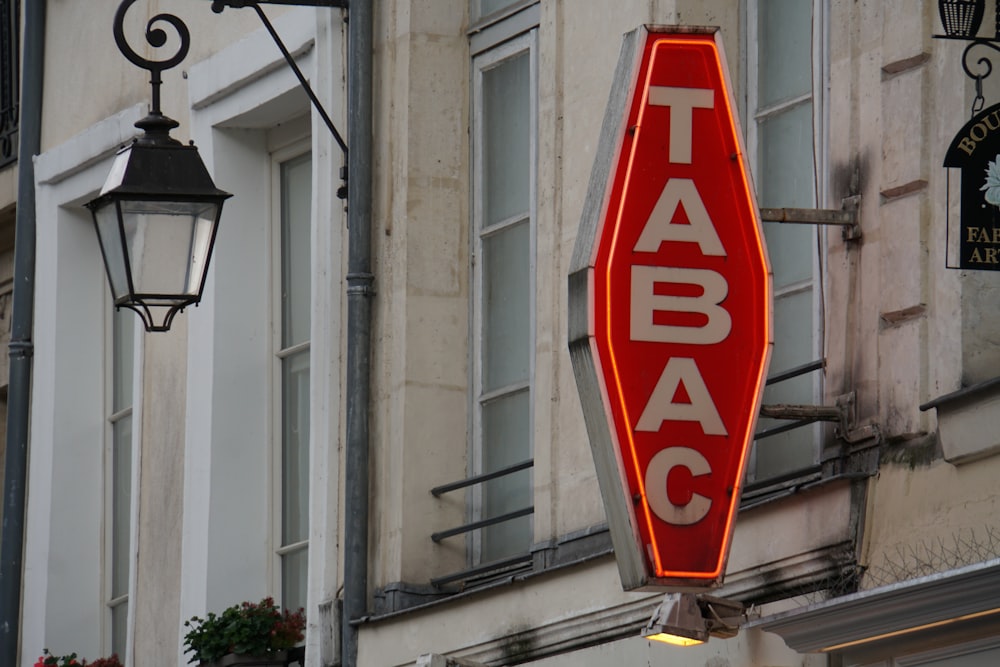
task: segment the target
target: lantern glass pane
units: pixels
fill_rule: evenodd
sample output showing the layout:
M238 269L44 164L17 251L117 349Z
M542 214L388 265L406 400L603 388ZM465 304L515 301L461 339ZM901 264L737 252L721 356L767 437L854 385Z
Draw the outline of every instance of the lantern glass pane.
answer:
M126 239L126 246L136 294L197 296L201 286L203 275L207 267L208 255L220 204L213 202L126 201L120 202Z
M114 202L110 202L93 212L96 226L105 261L106 268L113 297L116 301L129 293L127 272L118 222L117 207Z

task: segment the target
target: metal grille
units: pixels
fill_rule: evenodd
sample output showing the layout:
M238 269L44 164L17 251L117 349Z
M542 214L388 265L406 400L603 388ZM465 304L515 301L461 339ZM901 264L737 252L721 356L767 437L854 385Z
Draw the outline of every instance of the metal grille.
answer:
M13 163L17 158L18 146L19 107L20 25L20 0L0 0L0 167Z

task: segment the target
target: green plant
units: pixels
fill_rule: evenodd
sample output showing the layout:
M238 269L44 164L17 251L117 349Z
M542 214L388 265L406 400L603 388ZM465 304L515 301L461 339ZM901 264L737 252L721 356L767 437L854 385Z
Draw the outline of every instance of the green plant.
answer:
M184 638L185 653L192 653L189 663L214 661L229 653L259 656L264 656L293 647L304 638L305 617L302 609L295 612L280 609L271 597L266 597L258 603L244 602L225 609L221 614L207 613L204 619L196 616L185 622L185 626L189 628Z

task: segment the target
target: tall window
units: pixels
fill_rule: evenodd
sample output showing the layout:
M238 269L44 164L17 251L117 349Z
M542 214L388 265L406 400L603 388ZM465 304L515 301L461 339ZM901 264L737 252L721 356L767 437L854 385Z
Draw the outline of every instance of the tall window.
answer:
M20 0L0 0L0 167L14 162L17 158L19 106L20 45Z
M126 652L131 549L130 545L132 468L132 428L134 337L135 316L130 310L116 310L112 314L111 339L111 409L107 418L109 429L107 465L107 516L106 547L109 558L105 587L106 604L110 618L110 645L112 652L124 657Z
M749 146L754 159L754 173L760 207L816 207L821 199L819 169L821 149L823 57L823 0L751 0L748 5L747 27L749 33L748 122ZM771 376L806 364L822 357L821 286L819 276L820 231L814 226L765 224L765 233L774 275L774 344L770 372ZM759 480L805 469L818 462L817 430L810 426L757 441L754 464L750 472L751 479ZM811 373L767 387L764 404L816 404L821 398L820 373ZM773 426L762 419L761 427Z
M532 458L532 391L534 324L535 63L534 32L530 32L474 56L473 65L474 181L473 316L476 334L473 347L475 400L472 461L475 474L492 473ZM488 520L531 508L533 498L530 468L487 481L473 493L474 520ZM473 539L474 562L487 563L528 552L532 539L532 517L528 514L484 527ZM496 11L503 2L482 0L482 12Z
M279 428L277 454L280 472L278 476L280 513L276 552L279 561L281 600L285 608L296 609L306 605L309 522L309 462L311 278L310 241L312 155L306 154L276 163L277 220L276 231L276 297L275 365L279 380L276 400Z

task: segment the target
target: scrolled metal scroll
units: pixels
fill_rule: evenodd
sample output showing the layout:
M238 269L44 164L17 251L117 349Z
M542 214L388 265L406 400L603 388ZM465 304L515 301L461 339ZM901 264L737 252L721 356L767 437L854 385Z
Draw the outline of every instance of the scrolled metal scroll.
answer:
M146 26L145 39L150 46L157 48L164 46L168 36L166 31L155 25L161 22L169 24L177 32L180 42L177 52L169 58L156 61L144 58L131 48L124 34L124 19L128 9L138 0L123 0L116 11L113 28L114 39L121 53L136 66L149 71L151 75L152 95L152 104L151 113L160 115L160 89L162 71L172 68L182 62L188 53L190 45L190 33L185 23L175 15L163 13L158 14L149 19Z

